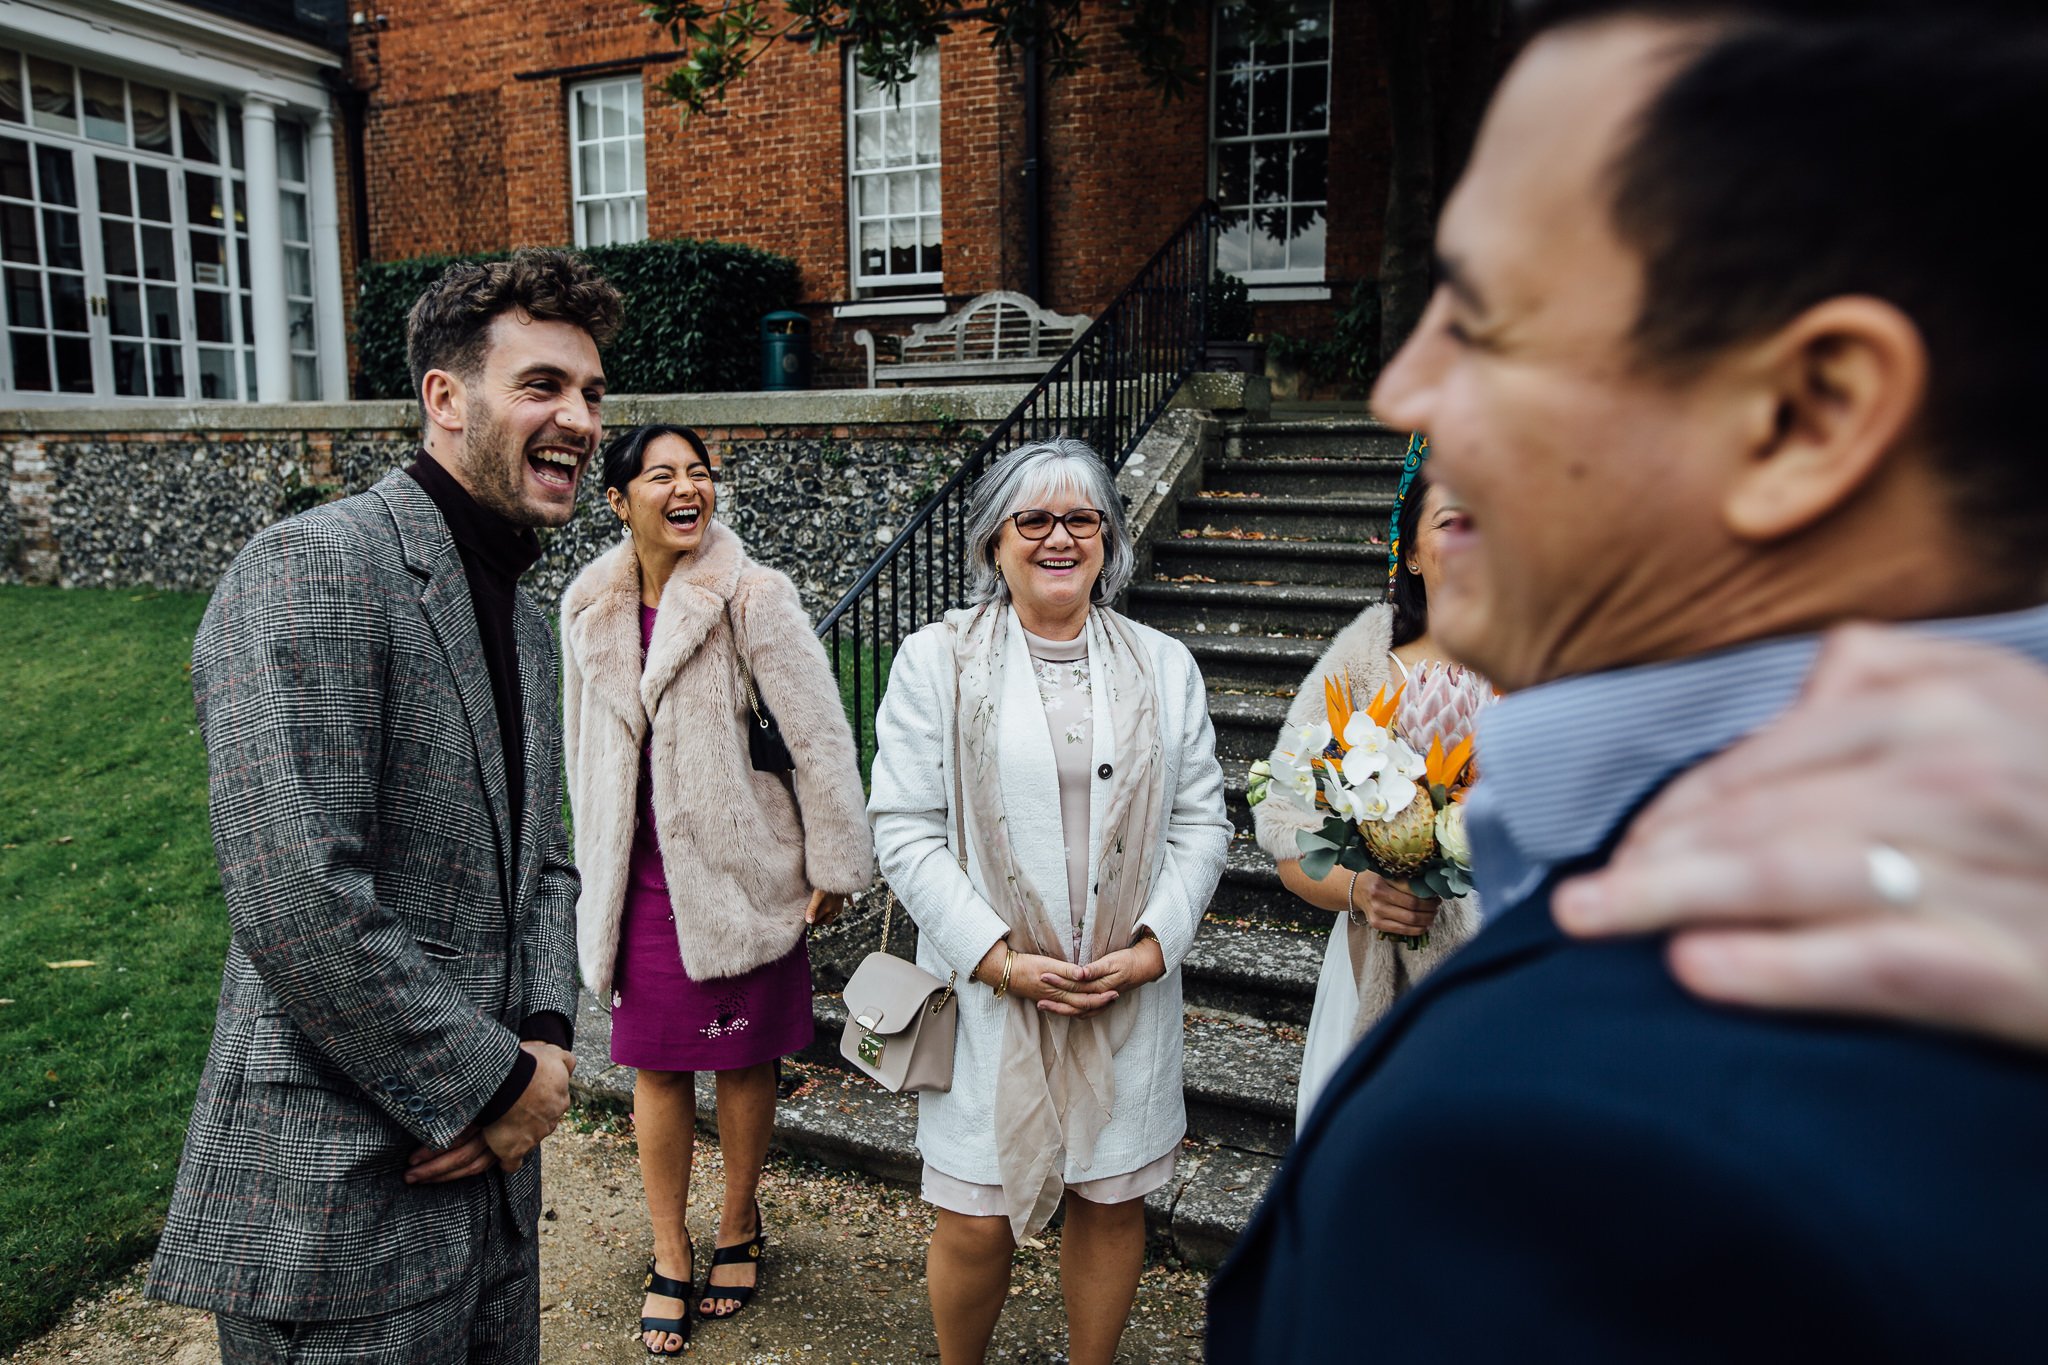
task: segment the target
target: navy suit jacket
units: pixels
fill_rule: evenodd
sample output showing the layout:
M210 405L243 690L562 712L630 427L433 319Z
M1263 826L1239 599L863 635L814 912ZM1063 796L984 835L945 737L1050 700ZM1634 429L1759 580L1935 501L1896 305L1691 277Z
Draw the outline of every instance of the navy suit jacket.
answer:
M1684 994L1664 966L1662 939L1589 944L1565 939L1551 921L1548 884L1499 918L1393 1010L1338 1070L1239 1246L1209 1291L1209 1359L1215 1362L1695 1361L2040 1361L2048 1358L2048 1058L1980 1042L1904 1028L1717 1008Z

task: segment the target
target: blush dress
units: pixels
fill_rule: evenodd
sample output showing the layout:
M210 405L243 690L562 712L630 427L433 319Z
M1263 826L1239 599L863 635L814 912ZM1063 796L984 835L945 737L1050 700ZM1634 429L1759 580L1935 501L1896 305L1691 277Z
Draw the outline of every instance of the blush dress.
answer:
M614 1064L658 1071L736 1070L800 1052L813 1041L812 984L806 941L801 937L781 958L736 976L696 981L683 966L654 820L650 740L640 755L638 809L612 1004L611 1060ZM656 609L641 607L642 663L656 621Z

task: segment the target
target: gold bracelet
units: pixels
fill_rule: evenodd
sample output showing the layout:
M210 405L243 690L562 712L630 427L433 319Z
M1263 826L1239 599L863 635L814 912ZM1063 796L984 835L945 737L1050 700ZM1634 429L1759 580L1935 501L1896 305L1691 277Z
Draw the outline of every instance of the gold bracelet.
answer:
M1001 999L1006 995L1010 982L1016 952L1012 949L1007 949L1001 979L994 989L994 998Z
M1360 873L1354 870L1347 888L1347 912L1354 916L1361 912L1355 904L1355 887Z

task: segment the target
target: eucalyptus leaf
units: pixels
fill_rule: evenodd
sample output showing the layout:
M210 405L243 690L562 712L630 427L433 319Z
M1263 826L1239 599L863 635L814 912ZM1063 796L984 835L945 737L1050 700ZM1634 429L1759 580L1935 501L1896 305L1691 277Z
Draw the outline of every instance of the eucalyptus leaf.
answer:
M1335 849L1325 848L1305 853L1300 861L1303 872L1313 880L1320 880L1328 875L1337 862L1337 853Z

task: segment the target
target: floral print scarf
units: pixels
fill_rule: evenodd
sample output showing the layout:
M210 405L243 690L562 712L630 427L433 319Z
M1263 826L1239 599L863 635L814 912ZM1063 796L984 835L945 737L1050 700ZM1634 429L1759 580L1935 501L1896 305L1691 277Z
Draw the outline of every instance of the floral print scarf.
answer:
M1085 1169L1115 1103L1113 1055L1133 1027L1128 997L1082 1020L1048 1013L1013 993L1003 1000L1002 1077L995 1105L998 1169L1012 1231L1019 1242L1045 1225L1063 1195L1066 1158ZM1099 604L1090 611L1087 626L1095 687L1106 687L1114 742L1113 782L1102 820L1094 918L1083 963L1131 945L1151 889L1158 824L1164 801L1158 700L1150 660L1132 622ZM982 871L984 892L1009 929L1013 950L1064 958L1072 929L1067 915L1054 915L1017 860L1005 815L999 753L1009 634L1018 626L1007 604L949 612L957 674L954 768L965 809L955 815ZM1043 796L1056 806L1058 791Z

